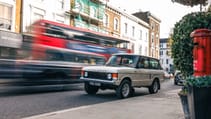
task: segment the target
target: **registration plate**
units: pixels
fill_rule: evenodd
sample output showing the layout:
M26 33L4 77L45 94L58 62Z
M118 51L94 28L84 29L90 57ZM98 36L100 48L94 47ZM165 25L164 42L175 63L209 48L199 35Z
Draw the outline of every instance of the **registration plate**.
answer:
M89 82L90 85L97 86L101 86L101 83L95 82Z

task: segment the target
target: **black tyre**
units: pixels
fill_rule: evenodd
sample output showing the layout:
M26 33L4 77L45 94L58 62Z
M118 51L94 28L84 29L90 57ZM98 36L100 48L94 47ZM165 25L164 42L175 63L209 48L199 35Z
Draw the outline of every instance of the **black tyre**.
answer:
M176 79L174 79L174 84L177 85L178 85L178 83Z
M135 90L136 89L132 88L130 96L131 96L131 97L135 95Z
M159 88L160 85L158 80L154 80L152 84L148 89L150 94L153 94L158 92Z
M97 93L99 89L99 87L90 85L87 81L86 83L85 81L84 88L86 92L86 93L91 94L92 94L92 95Z
M116 92L117 97L121 99L130 97L133 92L132 85L131 87L131 82L127 80L123 80L119 86L117 87Z

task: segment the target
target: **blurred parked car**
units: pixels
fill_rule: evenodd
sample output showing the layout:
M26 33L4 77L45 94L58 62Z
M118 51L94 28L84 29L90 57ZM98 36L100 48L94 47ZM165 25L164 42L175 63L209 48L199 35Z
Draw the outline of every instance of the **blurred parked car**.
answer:
M184 85L185 81L183 74L179 71L176 71L174 77L174 84L177 85Z
M37 85L50 85L61 84L78 83L82 83L81 79L80 81L80 76L82 67L86 66L95 65L101 65L105 64L106 60L107 59L103 56L98 54L71 50L58 48L50 48L43 52L39 52L39 59L33 59L33 57L29 59L22 59L18 60L14 59L1 59L0 62L0 85L22 85L26 86Z
M19 60L11 59L0 59L0 78L21 78L22 76L22 69L18 64L17 66L17 61Z

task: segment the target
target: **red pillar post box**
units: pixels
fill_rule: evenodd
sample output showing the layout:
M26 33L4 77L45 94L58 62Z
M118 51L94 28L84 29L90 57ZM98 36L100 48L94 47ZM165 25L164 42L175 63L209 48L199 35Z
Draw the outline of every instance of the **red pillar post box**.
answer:
M193 53L193 62L194 72L194 76L206 76L211 75L211 30L207 29L197 29L191 33L191 37L193 37L194 46Z

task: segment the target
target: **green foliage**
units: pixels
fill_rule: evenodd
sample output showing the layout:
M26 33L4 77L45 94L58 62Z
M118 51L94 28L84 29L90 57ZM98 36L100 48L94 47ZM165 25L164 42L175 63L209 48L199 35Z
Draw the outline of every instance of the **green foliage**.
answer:
M183 88L178 92L178 95L187 96L188 90L186 86L181 87Z
M211 76L203 76L197 77L191 76L187 78L187 83L186 81L187 84L186 85L198 87L210 87L211 85Z
M192 32L197 29L202 28L204 28L211 29L211 13L209 12L194 12L196 13L191 13L184 16L180 21L175 24L173 31L172 40L173 38L172 49L172 56L174 59L174 64L176 68L177 69L181 71L185 76L189 76L193 74L193 52L192 54L193 46L193 40L190 36L191 32Z
M203 5L204 5L204 6L208 4L208 0L172 0L172 2L176 2L183 5L191 6L200 5L198 4Z

